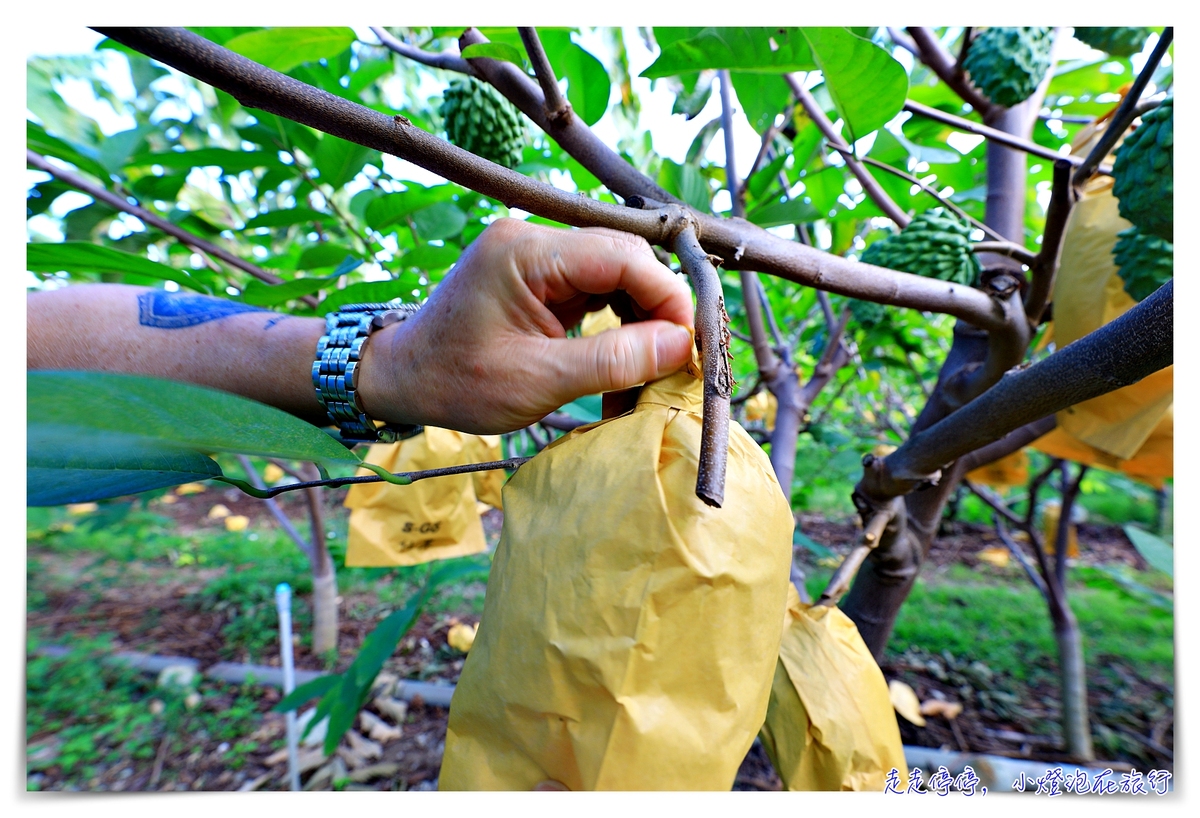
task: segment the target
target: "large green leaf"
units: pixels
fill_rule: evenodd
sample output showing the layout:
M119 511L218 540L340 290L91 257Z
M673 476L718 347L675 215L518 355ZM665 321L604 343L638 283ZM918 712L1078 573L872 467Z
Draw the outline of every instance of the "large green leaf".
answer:
M264 29L241 34L227 41L225 47L247 58L280 72L286 72L306 62L334 58L349 48L356 38L353 29L346 27L281 27Z
M1151 533L1132 525L1125 525L1123 530L1140 554L1151 567L1173 577L1173 562L1174 558L1173 547L1167 542Z
M411 214L412 222L419 236L426 241L443 240L459 235L467 223L467 215L452 202L439 202L419 210Z
M169 280L196 290L203 291L203 286L194 280L186 271L173 268L136 255L83 241L27 244L27 269L36 272L53 273L63 271L70 273L130 273L158 280Z
M409 302L414 300L411 294L416 285L416 276L408 275L396 279L381 281L359 282L343 288L329 291L320 306L321 310L327 312L335 311L344 304L384 302L399 298Z
M288 226L299 224L308 224L314 222L323 222L332 221L333 217L328 214L305 207L294 207L261 213L246 222L244 229L249 230L260 228Z
M711 191L707 181L697 168L690 164L679 164L664 158L656 181L666 190L701 212L708 212L711 204Z
M106 181L110 178L108 172L99 162L95 151L77 147L46 132L42 126L27 120L27 148L45 156L51 156L61 159L74 165L81 170Z
M427 187L409 181L407 190L377 197L370 201L365 211L365 220L372 229L382 232L388 227L404 220L405 217L420 209L435 203L450 201L460 188L453 185L442 185Z
M770 203L746 215L749 221L764 228L811 222L822 218L823 214L816 210L813 205L797 198L782 202Z
M568 31L538 31L548 58L555 71L567 79L567 98L575 112L590 126L595 124L604 114L608 106L611 86L609 76L603 64L593 55L571 40Z
M510 62L524 69L526 64L523 53L514 46L506 43L494 42L476 43L468 46L461 52L464 59L487 58Z
M113 433L81 434L79 428L44 421L30 413L27 434L27 506L42 506L94 501L219 476L222 472L213 460L195 451L160 447L139 437Z
M209 388L156 378L103 372L35 371L27 373L27 416L30 423L51 424L60 429L73 429L79 440L115 434L141 439L148 446L205 453L223 451L326 463L357 463L360 459L321 430L285 412L239 396Z
M313 161L320 174L321 181L339 189L354 179L368 162L380 162L378 151L326 134L320 141Z
M442 245L421 244L406 253L400 260L400 264L405 267L413 267L423 270L435 270L446 269L457 261L462 251L457 245L451 243Z
M753 27L725 27L721 28L705 28L692 37L673 41L663 46L661 55L640 75L651 79L710 68L769 73L779 73L811 70L816 67L806 40L798 28Z
M360 263L351 249L343 245L331 243L322 243L307 248L300 256L297 262L297 269L304 270L310 270L338 266L356 262Z
M358 259L348 255L334 272L328 276L308 278L300 278L272 285L256 280L249 281L242 293L242 301L257 306L273 306L314 293L331 285L339 278L360 266L362 262Z
M846 124L851 142L883 126L902 110L908 91L908 78L903 66L884 49L841 27L805 27L802 31L811 48L813 58L824 75L825 83L839 113Z
M780 75L737 71L730 74L732 84L742 108L750 124L757 132L762 133L773 123L777 115L783 113L791 99L791 90Z

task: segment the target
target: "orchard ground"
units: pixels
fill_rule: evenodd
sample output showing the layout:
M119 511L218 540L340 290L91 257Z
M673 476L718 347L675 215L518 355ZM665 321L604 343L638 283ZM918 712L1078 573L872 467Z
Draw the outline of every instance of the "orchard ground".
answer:
M121 651L188 657L204 668L221 661L279 665L274 587L283 580L296 587L296 666L310 670L331 669L309 650L308 565L260 502L237 491L210 487L195 495L163 491L102 505L95 513L73 515L62 509L30 509L28 561L27 786L39 790L231 790L288 788L283 715L270 711L281 695L276 688L200 681L190 702L185 692L156 687L154 677L96 662L100 655ZM884 675L910 684L922 701L940 699L964 705L955 720L933 715L920 728L898 717L904 744L1062 762L1054 641L1044 603L1013 562L997 566L995 533L980 523L946 523L898 624L883 663ZM1080 554L1070 567L1070 600L1083 629L1093 734L1098 756L1115 769L1174 769L1174 628L1169 577L1151 571L1117 525L1097 521L1080 526ZM369 715L328 759L315 747L302 751L303 782L312 789L432 789L438 776L448 711L415 700L403 715L366 708L388 727L371 740ZM487 586L479 582L441 588L383 669L394 678L454 683L466 658L445 641L451 624L478 622ZM339 569L340 642L336 670L345 669L374 625L414 594L427 569ZM858 530L855 520L820 514L799 514L799 528L812 543L797 546L814 598ZM742 766L734 789L777 789L779 782L757 741ZM339 492L327 497L334 557L343 556L347 522ZM217 503L250 520L245 530L232 532L208 513ZM503 513L493 510L483 517L490 549L498 542ZM302 498L286 492L279 500L294 520L305 519ZM66 659L38 654L47 644L78 649Z

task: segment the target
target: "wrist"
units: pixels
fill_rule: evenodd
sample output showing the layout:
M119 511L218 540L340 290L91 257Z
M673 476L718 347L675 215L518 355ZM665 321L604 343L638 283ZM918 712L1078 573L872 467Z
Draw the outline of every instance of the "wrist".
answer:
M374 419L394 424L424 425L426 419L418 404L417 390L413 387L414 379L410 376L412 362L416 357L411 353L413 320L406 320L386 327L373 333L364 349L358 384L359 401L365 413Z

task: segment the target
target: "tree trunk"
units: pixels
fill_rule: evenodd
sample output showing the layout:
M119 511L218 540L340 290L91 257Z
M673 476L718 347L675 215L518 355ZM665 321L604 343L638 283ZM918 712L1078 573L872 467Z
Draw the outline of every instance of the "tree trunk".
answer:
M1062 728L1067 752L1078 761L1091 761L1095 758L1091 739L1087 698L1086 668L1080 631L1074 615L1063 598L1060 618L1056 618L1054 627L1059 656L1059 670L1062 693Z
M323 495L320 489L306 489L310 512L311 532L314 554L311 564L313 583L313 629L312 634L314 654L322 657L330 653L336 654L338 644L338 615L336 570L326 545L322 501Z

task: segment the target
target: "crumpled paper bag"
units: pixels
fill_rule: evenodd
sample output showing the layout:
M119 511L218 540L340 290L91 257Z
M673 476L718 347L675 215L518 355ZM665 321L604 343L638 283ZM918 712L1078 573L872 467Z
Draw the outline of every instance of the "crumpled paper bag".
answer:
M764 453L738 424L731 422L724 508L711 508L695 496L703 387L694 366L645 386L632 412L577 429L553 443L516 473L504 489L505 522L491 572L481 625L453 697L439 784L445 790L528 790L548 779L573 790L728 790L765 716L786 602L794 520Z
M410 566L435 560L480 553L486 549L486 541L476 504L477 481L471 473L430 478L402 486L382 482L351 485L344 503L351 510L345 566L349 567ZM365 460L394 472L417 471L499 459L499 440L427 426L421 434L393 444L372 444ZM499 506L499 485L504 479L503 471L483 473L480 499ZM359 470L364 476L372 472Z
M966 479L971 482L998 487L1007 487L1024 486L1028 480L1028 456L1023 448L997 460L966 473Z
M852 621L837 607L812 606L802 603L796 590L789 585L789 602L766 720L759 735L764 747L787 790L883 791L887 774L896 768L903 784L908 778L899 730L886 681Z

